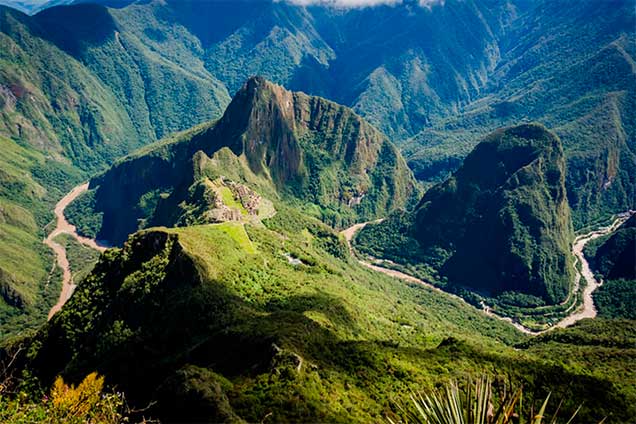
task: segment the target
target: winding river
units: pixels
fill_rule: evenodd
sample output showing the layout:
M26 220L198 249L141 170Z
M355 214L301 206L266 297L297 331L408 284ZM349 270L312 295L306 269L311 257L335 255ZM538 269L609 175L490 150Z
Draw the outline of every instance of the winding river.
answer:
M578 293L581 278L585 279L586 285L582 294L583 300L582 305L549 329L540 331L534 331L509 318L496 315L486 305L482 310L485 314L510 323L519 330L527 334L537 335L556 327L565 328L584 318L593 318L597 315L592 294L602 283L596 280L583 253L583 249L587 243L597 238L613 232L635 212L629 211L618 216L611 225L598 229L577 237L574 241L572 251L576 261L581 264L581 272L575 267L576 273L573 293ZM53 240L62 233L69 234L82 244L103 253L107 247L92 239L79 235L75 226L69 223L64 216L64 210L75 199L88 190L88 181L74 188L56 204L54 211L56 222L56 227L43 242L52 249L56 257L56 262L63 272L63 278L62 289L58 301L51 309L48 316L49 320L60 309L73 293L75 286L65 247ZM440 293L445 294L466 303L461 297L446 292L428 282L396 270L386 268L358 259L360 264L370 269L404 281L425 286ZM378 220L356 224L342 231L352 254L353 250L351 241L357 232L368 224L382 222Z
M64 211L67 206L80 195L88 190L89 184L90 183L86 182L74 188L56 204L54 211L56 222L56 227L44 240L45 244L52 249L56 257L56 263L62 269L63 273L62 289L58 301L51 309L48 315L49 320L64 304L71 296L75 288L71 270L65 247L54 240L58 235L65 233L72 236L80 243L99 252L103 252L107 247L100 244L92 239L84 237L78 234L76 227L68 222L64 215Z
M588 242L613 232L636 211L630 211L618 215L611 225L598 229L577 237L574 241L572 251L575 258L575 282L572 294L579 291L581 277L585 279L586 285L582 294L583 300L582 305L560 321L555 325L545 330L537 331L526 327L512 319L495 314L486 305L480 310L487 315L508 322L522 332L531 335L537 335L555 328L565 328L584 318L594 318L597 314L593 299L593 292L603 283L596 280L583 253L583 249ZM443 293L468 304L465 300L458 296L444 291L430 283L415 277L396 270L386 268L358 259L359 263L368 268L405 281L418 284L439 292ZM383 220L377 220L356 224L342 231L352 254L354 253L351 241L356 233L370 223L377 223ZM581 263L581 272L576 266L576 262Z

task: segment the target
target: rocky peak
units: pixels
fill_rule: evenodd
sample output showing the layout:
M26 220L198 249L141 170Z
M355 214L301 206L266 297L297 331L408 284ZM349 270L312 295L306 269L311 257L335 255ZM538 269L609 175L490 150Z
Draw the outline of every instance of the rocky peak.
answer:
M217 134L215 138L229 148L237 155L245 155L252 170L259 175L270 169L272 179L279 184L283 184L301 173L302 156L298 142L294 134L294 97L292 93L260 77L251 77L236 94L215 129Z

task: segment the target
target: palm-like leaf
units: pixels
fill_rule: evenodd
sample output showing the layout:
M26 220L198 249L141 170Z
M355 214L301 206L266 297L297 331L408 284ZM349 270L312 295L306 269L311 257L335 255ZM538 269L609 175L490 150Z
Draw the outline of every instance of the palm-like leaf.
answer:
M492 394L492 382L488 377L483 377L474 382L470 381L463 391L456 382L452 381L444 388L426 393L414 394L410 395L411 407L397 406L402 413L403 419L395 421L389 417L388 421L392 424L404 423L431 424L521 424L523 391L521 386L512 392L504 390L499 399L496 411L493 404L495 400ZM543 424L550 395L548 394L537 414L530 414L528 422L532 424ZM563 402L561 402L553 416L550 424L557 424L557 414ZM570 424L581 408L580 406L565 424Z

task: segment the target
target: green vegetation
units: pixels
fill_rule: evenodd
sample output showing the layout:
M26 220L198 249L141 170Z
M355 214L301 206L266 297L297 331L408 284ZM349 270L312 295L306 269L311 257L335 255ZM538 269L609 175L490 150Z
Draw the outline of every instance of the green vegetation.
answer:
M482 376L523 386L529 403L542 403L549 392L563 401L563 415L571 415L585 401L577 417L584 422L627 422L635 416L634 321L594 320L530 340L509 326L451 297L381 275L358 265L334 229L395 213L393 217L357 236L365 253L395 260L418 274L463 292L463 284L495 297L496 307L538 310L563 299L570 283L569 243L572 237L566 189L577 229L634 206L634 161L633 8L627 3L539 2L450 2L422 9L413 4L349 10L298 7L282 2L144 2L119 10L86 4L50 9L32 18L0 6L0 337L6 341L0 359L13 359L9 378L23 383L23 394L0 393L0 420L120 421L120 396L97 400L104 380L126 392L136 411L167 420L376 422L393 415L411 390L429 390L448 381ZM139 146L140 150L92 180L92 190L67 210L83 234L101 236L124 246L105 253L63 310L35 334L28 330L40 323L59 294L60 271L41 242L55 201L73 186ZM216 194L209 186L222 177L246 185L271 201L255 221L204 225ZM631 308L628 281L616 279L626 268L618 251L631 240L624 235L597 247L597 272L607 273L599 304L600 315L623 315ZM430 183L466 164L445 183L431 189L415 212L408 210L418 198L418 187L398 150L356 112L401 143L418 177ZM535 125L520 125L472 151L478 139L495 128L532 120L543 121L563 139L565 153L555 137ZM78 277L88 272L92 257L70 239L63 239ZM243 84L251 74L263 74L289 87L333 98L353 107L349 109L320 98L290 92L256 77ZM245 204L221 185L220 200L240 210ZM42 389L53 386L52 401L41 401ZM223 119L216 119L238 89ZM473 304L482 295L462 292ZM158 225L186 227L148 229Z
M497 399L497 391L490 379L482 377L474 382L470 381L461 389L457 382L452 381L444 388L430 393L411 396L412 403L409 407L401 408L407 418L402 421L387 420L393 424L399 422L429 424L511 424L518 419L520 423L526 415L528 423L541 424L550 416L547 411L550 393L542 403L536 406L532 405L523 410L523 387L515 389L503 387L499 390L501 399ZM550 421L553 424L557 423L558 406ZM567 422L572 422L578 412L577 409Z
M633 215L624 223L609 237L601 241L601 244L593 247L592 250L586 250L585 254L591 258L591 267L604 278L609 279L625 279L636 280L636 215Z
M284 1L247 6L245 2L211 2L193 9L189 2L147 2L111 10L92 3L48 9L31 17L0 5L0 136L20 147L21 161L3 165L21 184L32 177L38 186L25 197L14 183L1 185L0 200L15 203L33 214L39 231L27 230L31 240L18 246L31 255L50 217L51 204L73 183L103 170L121 156L168 135L218 116L250 75L260 74L290 88L338 100L366 119L399 144L418 178L430 185L457 168L479 138L498 127L531 120L545 122L563 141L567 165L566 186L576 229L634 206L634 131L633 38L634 10L625 2L593 8L586 3L573 2L560 6L546 0L525 4L457 2L430 10L407 4L386 8L340 10L295 7ZM308 104L297 95L295 108L277 108L286 121L310 122L311 132L298 125L266 128L294 143L273 146L249 165L261 179L272 178L277 193L288 187L287 196L303 198L297 206L335 227L382 215L409 202L406 166L389 144L376 143L380 134L359 123L357 116L325 101ZM95 235L101 219L119 243L135 230L157 224L198 223L198 205L186 202L183 214L152 219L156 207L175 187L162 181L157 189L142 190L127 200L125 224L89 213L90 199L86 197L69 212L85 234ZM358 149L354 162L369 169L349 167L353 151L334 136L342 134L382 147L378 151ZM185 198L191 181L166 209L173 211ZM295 172L287 174L277 157L284 158ZM40 258L39 275L49 268ZM264 175L258 162L262 162L271 175ZM263 101L255 110L262 111L269 103ZM385 166L377 166L376 152ZM0 244L9 237L6 230Z
M106 9L90 4L75 8L58 8L30 17L0 5L0 181L0 339L43 322L50 292L58 281L49 283L53 258L41 242L55 202L90 173L103 169L116 158L167 133L189 127L203 120L217 117L229 100L226 89L209 74L194 75L195 58L182 47L175 53L181 56L181 66L160 57L157 52L140 42L134 33L122 30L137 18L125 13L120 21ZM96 228L96 218L75 213L83 221L79 228L90 236Z
M99 252L80 243L71 235L63 233L57 236L54 240L66 249L67 256L70 266L74 282L77 283L85 278L92 270L99 257Z
M23 146L0 135L0 149L2 153L0 160L0 339L21 332L42 322L58 285L56 280L51 281L53 260L52 253L41 243L44 236L43 226L51 219L54 200L77 181L78 172L73 170L69 166L46 157L29 146Z
M564 183L564 160L560 140L541 125L531 124L499 130L483 140L467 158L461 168L446 181L428 190L413 214L397 213L382 223L365 227L355 241L362 252L384 259L414 267L417 273L442 285L449 284L455 289L470 288L486 297L498 297L499 306L506 304L525 307L559 303L566 298L572 281L570 244L573 237Z
M195 54L184 45L189 41L180 34L175 39L167 39L162 48L157 49L151 40L139 40L140 25L159 24L148 20L152 14L137 13L133 8L122 13L95 5L78 5L77 7L49 9L33 17L27 17L6 7L0 7L0 43L2 70L0 81L3 103L0 134L36 146L41 150L66 157L78 168L93 171L102 169L116 158L153 140L219 116L229 97L224 87L213 77L203 70Z
M597 278L603 280L603 285L594 292L594 300L599 316L606 318L615 318L636 319L636 215L632 215L629 219L620 226L613 234L594 240L584 251L592 269L596 274Z
M247 212L241 203L236 200L232 191L227 187L223 186L219 188L219 189L223 203L227 206L231 208L235 208L241 211L241 213L245 215Z
M528 403L542 401L550 390L557 399L564 398L562 414L573 414L582 399L586 402L579 415L583 421L598 421L606 415L619 422L633 413L635 393L619 371L634 348L625 341L611 348L618 359L605 364L604 373L581 367L587 356L572 360L566 355L553 353L549 359L529 351L551 345L547 341L525 345L528 339L504 322L492 318L458 300L420 286L407 284L367 269L350 259L344 242L329 227L281 203L274 217L265 221L265 226L246 225L244 234L239 224L205 225L171 229L147 229L132 236L123 248L106 251L91 274L80 283L70 302L35 336L27 341L20 360L45 388L60 374L71 382L95 369L124 392L133 409L157 402L145 415L163 419L226 420L231 416L254 422L269 414L274 421L371 422L398 412L394 402L405 402L410 391L428 389L451 378L467 378L482 375L524 386ZM302 260L300 265L289 264L284 252ZM581 332L589 337L599 337L601 330ZM256 256L245 246L248 239L258 252ZM607 335L620 338L618 331L605 329ZM623 327L626 337L635 337L630 329Z
M290 92L261 78L252 78L238 92L219 121L201 126L132 155L92 181L94 204L85 203L72 208L73 216L85 216L76 223L83 227L82 219L92 219L102 213L102 223L97 237L120 245L128 235L143 227L185 225L206 222L201 217L213 207L215 185L225 206L243 211L235 199L237 195L215 182L218 178L248 184L265 197L288 201L337 228L362 220L379 217L392 210L410 205L417 200L418 186L396 148L380 133L348 109L323 99ZM285 111L292 106L297 111L292 115ZM121 181L126 181L126 190L121 190Z
M636 126L630 111L634 109L635 90L632 78L635 40L630 34L636 18L634 11L623 2L612 6L608 3L593 7L588 3L560 3L539 1L522 11L510 25L514 28L506 34L507 46L498 62L497 71L488 78L490 89L461 109L460 113L432 120L430 127L422 129L420 133L400 145L417 178L438 181L461 165L461 159L471 151L477 140L499 127L515 125L523 121L539 121L552 129L563 142L567 165L566 183L575 228L580 228L594 221L635 207L636 172L633 142Z
M424 253L418 241L410 235L414 217L412 213L401 211L397 211L379 225L372 223L368 224L363 230L356 233L354 244L357 250L362 253L369 256L402 263L405 265L416 265L420 263Z
M636 373L631 364L636 354L634 347L636 341L635 322L631 320L588 319L582 321L567 329L555 329L517 346L529 354L536 356L553 364L571 366L585 371L592 378L603 375L607 376L607 381L600 386L589 391L585 399L579 397L578 402L583 403L582 408L576 420L582 422L598 422L602 417L600 413L594 420L584 418L594 406L588 404L589 396L596 396L607 387L612 386L624 392L624 398L607 399L612 403L632 402L636 395L633 382L636 377ZM606 422L622 422L615 417L609 416ZM553 393L553 399L560 399L558 393ZM572 388L574 393L576 382Z
M600 317L609 318L622 318L636 320L636 280L631 280L619 279L605 281L602 286L595 291L594 296L594 301Z
M350 107L398 143L419 180L438 182L458 168L480 139L497 128L535 120L544 123L563 140L567 164L566 183L576 229L602 217L634 207L635 162L633 143L635 133L633 67L635 13L627 1L593 7L589 2L556 3L546 0L530 2L454 3L430 10L407 4L369 9L333 10L322 8L297 8L284 3L251 5L248 13L243 2L212 4L194 10L187 5L169 4L165 9L147 8L173 16L201 41L206 69L226 84L231 94L237 91L248 77L259 74L286 87L329 98Z
M215 229L220 229L230 237L241 249L249 254L254 254L258 253L245 230L244 224L233 222L228 222L226 223L216 224L212 224ZM210 242L213 242L214 237L210 237Z
M104 392L104 377L100 377L95 373L90 373L76 387L65 383L61 376L56 379L48 394L44 394L42 390L28 378L22 379L18 382L6 381L0 388L0 418L1 422L22 423L47 422L78 424L93 422L108 424L118 424L127 419L123 414L124 400L121 394L110 393ZM17 396L12 396L11 389L18 390Z
M67 206L64 212L66 220L76 226L78 234L91 238L96 238L102 223L103 214L94 211L95 209L95 202L94 191L87 191L74 200L72 203Z

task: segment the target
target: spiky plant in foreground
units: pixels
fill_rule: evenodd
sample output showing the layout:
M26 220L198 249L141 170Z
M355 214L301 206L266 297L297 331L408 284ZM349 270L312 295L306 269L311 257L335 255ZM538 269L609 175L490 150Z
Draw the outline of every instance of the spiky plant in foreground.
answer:
M410 407L397 406L401 413L401 418L388 418L389 423L394 424L402 423L429 424L542 424L549 422L544 417L550 394L545 399L539 411L535 413L532 408L526 413L527 419L523 419L522 397L523 393L522 386L513 391L504 391L498 401L493 395L492 382L489 378L483 377L475 382L470 382L463 391L455 381L451 381L445 388L427 393L412 394ZM557 424L557 415L561 405L557 409L549 423ZM580 406L566 423L571 424L580 408Z

